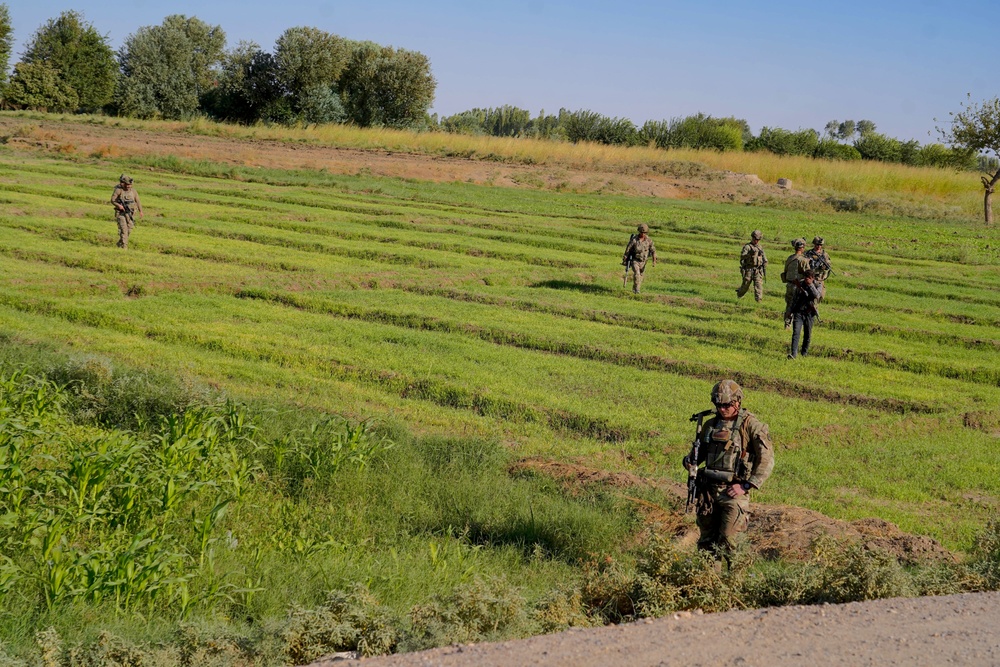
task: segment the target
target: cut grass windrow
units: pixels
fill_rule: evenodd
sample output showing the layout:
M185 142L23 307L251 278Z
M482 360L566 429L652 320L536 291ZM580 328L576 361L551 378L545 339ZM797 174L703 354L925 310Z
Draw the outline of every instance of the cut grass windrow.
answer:
M468 324L449 322L438 318L411 314L401 314L362 308L291 294L281 294L264 290L242 290L236 293L237 298L257 299L280 304L306 311L350 319L376 322L405 328L466 335L491 343L645 370L663 372L681 376L712 380L727 376L748 387L785 396L850 405L887 412L908 413L938 413L940 408L918 402L887 398L879 398L835 391L792 381L780 380L706 364L673 360L657 356L621 352L596 346L544 339L522 333Z

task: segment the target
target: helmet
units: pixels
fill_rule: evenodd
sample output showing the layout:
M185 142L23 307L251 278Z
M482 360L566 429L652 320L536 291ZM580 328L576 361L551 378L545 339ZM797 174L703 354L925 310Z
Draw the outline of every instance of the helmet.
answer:
M813 245L824 245L824 241L823 237L817 236L815 237L814 237L812 241Z
M741 388L735 381L727 379L719 382L713 386L711 393L711 399L712 403L717 405L737 401L742 402L743 398L743 393Z
M759 240L762 239L762 234L761 230L754 230L751 234L751 238Z
M126 183L130 184L133 183L133 178L128 176L124 174L122 174L119 179L120 184L121 183Z
M802 238L798 238L793 240L791 244L796 249L800 248L804 248L806 244L805 240Z
M641 233L647 233L649 230L648 224L642 223L638 225L637 230Z

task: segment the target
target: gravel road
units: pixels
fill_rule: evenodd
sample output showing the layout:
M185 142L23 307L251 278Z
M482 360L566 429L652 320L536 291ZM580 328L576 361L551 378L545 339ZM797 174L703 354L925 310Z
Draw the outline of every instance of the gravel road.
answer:
M937 666L943 665L1000 666L1000 592L920 598L890 599L840 605L797 606L708 614L684 612L660 619L587 630L574 630L520 641L449 647L429 651L353 661L320 661L314 667L345 667L350 664L371 667L460 666L465 667L565 665L575 667L713 666L767 667L821 664L825 667L878 665Z

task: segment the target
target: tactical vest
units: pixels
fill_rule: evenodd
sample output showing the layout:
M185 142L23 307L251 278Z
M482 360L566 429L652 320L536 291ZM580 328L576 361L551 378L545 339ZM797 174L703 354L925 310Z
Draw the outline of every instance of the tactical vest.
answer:
M711 427L703 429L701 447L705 454L705 466L700 472L699 477L712 484L726 484L738 480L744 480L747 476L749 469L748 461L749 457L740 431L745 421L746 410L741 409L731 427L727 427L725 422L717 418L712 423Z
M761 247L749 243L744 246L745 253L741 253L741 259L742 269L746 270L750 270L763 267L764 261L764 253Z

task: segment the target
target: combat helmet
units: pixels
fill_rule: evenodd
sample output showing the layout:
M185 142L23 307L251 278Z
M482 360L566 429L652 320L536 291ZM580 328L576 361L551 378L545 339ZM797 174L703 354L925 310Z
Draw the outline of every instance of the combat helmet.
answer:
M815 236L812 241L813 246L814 245L824 245L824 238L820 236Z
M751 235L751 239L759 240L762 239L762 231L758 229L752 231Z
M743 393L741 387L733 380L727 379L721 381L714 385L711 391L711 402L716 405L729 403L735 401L743 402Z
M645 223L640 223L637 228L638 232L643 233L647 233L649 230L649 226Z
M802 238L797 238L790 243L796 249L800 248L804 248L806 244L805 240Z
M133 182L133 178L122 173L119 179L119 182L124 184L125 183L132 184Z

